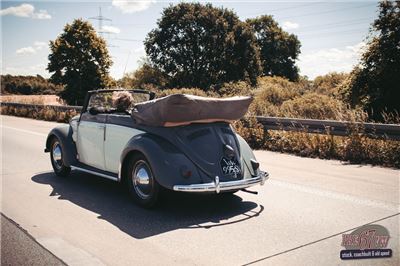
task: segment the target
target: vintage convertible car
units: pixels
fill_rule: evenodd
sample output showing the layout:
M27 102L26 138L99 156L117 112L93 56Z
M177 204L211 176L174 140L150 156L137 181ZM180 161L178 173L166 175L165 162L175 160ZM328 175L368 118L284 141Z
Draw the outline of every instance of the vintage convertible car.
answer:
M168 126L151 126L138 122L132 117L132 113L115 109L112 105L112 94L120 90L100 90L88 92L81 114L71 119L69 125L62 125L52 129L48 135L44 152L49 152L52 166L56 175L61 176L67 176L71 170L77 170L96 175L126 184L130 193L136 202L145 207L151 207L155 205L162 189L186 192L205 193L232 193L259 184L263 185L268 176L266 172L261 171L258 163L251 149L244 139L235 132L229 123L225 122L197 123L190 123L186 125ZM141 90L123 90L130 92L135 103L143 103L155 98L155 93Z

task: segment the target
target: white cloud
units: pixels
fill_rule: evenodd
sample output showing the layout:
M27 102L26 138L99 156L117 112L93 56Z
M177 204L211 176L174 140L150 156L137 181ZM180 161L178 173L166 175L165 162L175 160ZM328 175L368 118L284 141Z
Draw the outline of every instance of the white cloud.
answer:
M39 12L38 13L34 13L32 17L38 19L51 19L51 15L49 14L48 13L46 10L39 10Z
M35 41L34 44L36 50L41 50L49 45L45 42Z
M31 54L35 54L36 52L36 50L31 46L27 46L29 47L24 47L16 50L16 54L20 55Z
M302 54L300 54L299 59L298 65L300 69L302 75L306 75L312 79L319 75L323 75L333 71L340 72L350 72L357 63L365 46L365 42L361 42L352 46L347 46L344 48L336 48L324 49L313 52Z
M11 15L19 17L33 18L36 19L51 19L51 15L45 10L39 10L39 12L33 12L35 11L35 7L33 5L29 4L22 4L18 6L13 6L0 10L0 16Z
M44 48L48 47L47 43L46 42L36 41L33 44L33 46L24 47L16 50L16 54L21 55L31 54L35 54L38 51L43 49Z
M151 6L150 5L156 2L155 0L141 0L137 1L133 0L112 0L112 5L119 9L124 13L132 13L142 11L147 9Z
M295 29L299 28L299 24L294 22L287 21L286 20L283 24L282 28L285 30Z
M0 15L12 15L20 17L30 17L34 12L34 6L33 6L29 4L22 4L19 6L14 6L4 9L0 10Z
M122 31L118 28L114 26L103 26L101 31L107 33L113 33L117 34L121 32Z

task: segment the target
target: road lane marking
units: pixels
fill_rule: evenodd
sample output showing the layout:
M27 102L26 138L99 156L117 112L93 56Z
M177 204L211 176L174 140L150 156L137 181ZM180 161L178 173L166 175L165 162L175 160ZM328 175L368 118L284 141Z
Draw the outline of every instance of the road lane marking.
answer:
M289 182L271 179L266 182L269 184L296 191L303 192L334 199L344 200L352 203L389 210L390 211L395 211L399 213L400 205L393 204L381 201L362 198L343 193L330 191L316 188L297 184Z
M345 233L353 231L363 226L364 226L377 223L397 216L400 215L400 213L397 213L390 215L370 222L360 226L349 229L345 231L340 232L311 242L292 248L287 250L264 257L260 259L255 260L245 264L242 266L246 266L258 263L273 257L275 257L301 248L315 244L323 241L329 239L339 236Z
M87 266L99 266L106 265L102 261L85 250L73 245L65 240L61 238L55 237L48 237L46 238L38 238L37 241L43 246L54 254L68 265Z
M2 128L15 130L18 131L31 134L41 136L45 136L46 138L47 134L39 133L34 131L26 130L18 128L17 128L6 126L1 125L0 127Z

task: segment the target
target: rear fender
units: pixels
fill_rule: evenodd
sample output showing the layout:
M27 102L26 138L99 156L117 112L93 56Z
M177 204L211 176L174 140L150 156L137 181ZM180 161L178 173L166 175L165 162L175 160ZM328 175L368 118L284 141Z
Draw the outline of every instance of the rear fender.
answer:
M58 138L59 139L64 156L63 157L63 162L65 166L70 166L76 163L77 159L77 152L75 144L73 141L72 136L73 131L71 126L69 125L63 125L55 128L50 131L47 138L46 143L46 147L45 151L50 153L51 149L51 142L54 137Z
M121 157L121 179L128 168L129 157L135 153L142 153L146 158L150 164L151 169L158 183L165 188L172 189L174 185L181 184L185 184L203 183L203 179L206 178L188 158L170 142L160 137L146 133L134 137L128 142L123 151ZM191 171L191 177L183 177L182 173Z
M258 174L258 170L257 173L253 168L250 160L252 159L256 161L257 161L254 154L252 150L246 141L238 134L236 134L238 140L241 153L242 160L244 161L247 170L251 175L252 176L256 176Z

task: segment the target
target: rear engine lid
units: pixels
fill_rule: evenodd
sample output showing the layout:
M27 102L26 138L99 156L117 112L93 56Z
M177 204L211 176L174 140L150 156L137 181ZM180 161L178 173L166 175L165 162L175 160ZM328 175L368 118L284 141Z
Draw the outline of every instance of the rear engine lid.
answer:
M175 128L176 144L192 161L196 165L212 179L214 180L215 176L219 176L220 181L230 181L243 179L243 168L240 151L239 143L234 132L228 123L210 123L206 124L193 124Z

